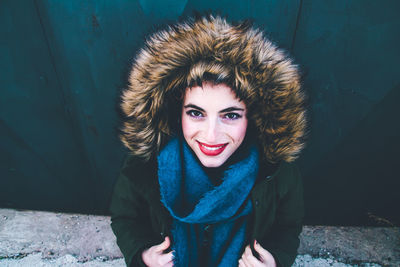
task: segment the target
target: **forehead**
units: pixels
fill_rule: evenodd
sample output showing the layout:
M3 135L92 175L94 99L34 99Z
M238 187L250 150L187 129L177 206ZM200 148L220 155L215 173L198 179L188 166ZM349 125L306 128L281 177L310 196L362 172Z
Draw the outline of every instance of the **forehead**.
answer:
M214 84L210 82L203 82L202 86L197 86L191 87L186 89L184 97L184 104L190 104L210 106L224 107L235 106L245 108L244 102L239 99L236 95L234 91L227 85L222 83L220 84Z

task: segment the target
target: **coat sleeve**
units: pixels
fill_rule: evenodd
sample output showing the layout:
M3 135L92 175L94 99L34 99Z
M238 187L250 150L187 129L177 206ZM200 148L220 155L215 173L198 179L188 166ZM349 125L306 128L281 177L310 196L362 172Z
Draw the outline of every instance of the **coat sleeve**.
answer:
M290 267L294 262L297 255L297 251L299 244L299 234L301 233L304 213L303 187L300 173L298 168L296 165L292 165L290 172L288 173L287 188L285 185L285 193L279 201L276 214L276 218L274 222L269 235L262 240L259 240L260 244L271 253L274 257L278 267Z
M157 240L152 232L148 209L146 209L147 205L141 193L135 187L132 182L132 176L135 172L133 170L141 168L135 168L135 163L130 156L125 161L115 185L110 206L111 218L111 227L117 239L117 243L124 257L127 266L145 266L141 258L141 254L143 250L158 243L159 240ZM139 170L135 175L143 175Z

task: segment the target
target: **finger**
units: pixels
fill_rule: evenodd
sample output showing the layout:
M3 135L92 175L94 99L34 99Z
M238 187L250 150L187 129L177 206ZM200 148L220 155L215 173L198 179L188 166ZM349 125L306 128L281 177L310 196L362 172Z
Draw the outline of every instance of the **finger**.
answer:
M251 267L252 265L250 261L249 260L249 259L251 255L251 249L249 254L249 246L246 246L245 250L242 256L242 258L243 262L246 267Z
M245 256L248 257L253 256L252 252L249 245L247 246L246 247L244 253Z
M262 261L266 263L270 263L275 262L275 260L273 256L269 251L265 249L257 242L255 242L254 248L259 254Z
M249 246L247 246L244 253L244 257L243 258L245 263L250 266L256 266L260 264L261 263L253 254Z
M157 245L155 251L160 253L161 252L167 249L170 245L170 240L168 236L166 237L165 238L165 239L161 244Z
M243 261L242 257L239 261L239 263L238 267L247 267Z
M255 240L254 243L254 247L257 252L261 254L271 254L265 249Z
M165 267L173 267L174 265L174 260L173 262L174 257L173 253L175 252L173 251L172 251L166 255L170 254L170 256L171 260L165 264Z
M172 251L166 254L162 254L159 259L159 262L162 266L168 263L173 261L173 255Z

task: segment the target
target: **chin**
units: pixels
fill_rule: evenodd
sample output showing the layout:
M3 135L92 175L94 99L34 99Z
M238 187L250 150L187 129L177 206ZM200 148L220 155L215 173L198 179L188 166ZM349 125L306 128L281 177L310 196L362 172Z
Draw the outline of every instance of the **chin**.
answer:
M222 166L224 162L217 161L213 160L200 160L203 166L209 168L216 168Z
M208 156L204 155L200 150L198 155L197 153L196 155L197 157L203 166L209 168L216 168L221 166L226 162L227 158L223 157L218 157Z

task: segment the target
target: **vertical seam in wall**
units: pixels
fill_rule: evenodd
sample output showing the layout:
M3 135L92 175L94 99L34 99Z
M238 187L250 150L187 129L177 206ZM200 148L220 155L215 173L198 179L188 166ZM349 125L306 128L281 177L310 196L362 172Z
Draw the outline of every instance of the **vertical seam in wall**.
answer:
M58 85L61 90L62 101L65 108L65 111L67 111L67 115L71 120L71 115L67 108L66 107L66 101L63 88L62 89L62 84L57 70L54 57L52 51L50 47L49 41L47 37L42 19L37 2L37 0L34 0L34 4L39 20L40 26L41 24L42 31L46 44L48 52L50 57L51 63L55 73L56 78Z
M304 0L300 0L299 6L297 14L296 22L294 31L292 40L290 50L292 53L293 51L296 38L297 31L300 19L302 9L303 1Z
M39 7L36 0L34 0L34 5L37 13L44 37L50 58L52 67L53 67L58 85L61 91L61 97L65 112L67 117L70 121L73 128L74 128L74 121L71 113L68 107L67 108L67 103L65 95L65 91L62 84L59 74L57 70L54 56L50 47L50 43L46 33L45 28L40 12ZM94 175L94 170L93 165L86 151L83 151L84 157L87 161L89 165L89 169L90 179L93 180ZM77 140L78 144L82 144L84 142L83 137L76 134L73 135ZM94 204L97 200L98 196L98 190L91 188L94 190L92 191L94 198ZM80 149L84 149L84 145L79 145ZM92 210L94 210L97 208L93 205Z

